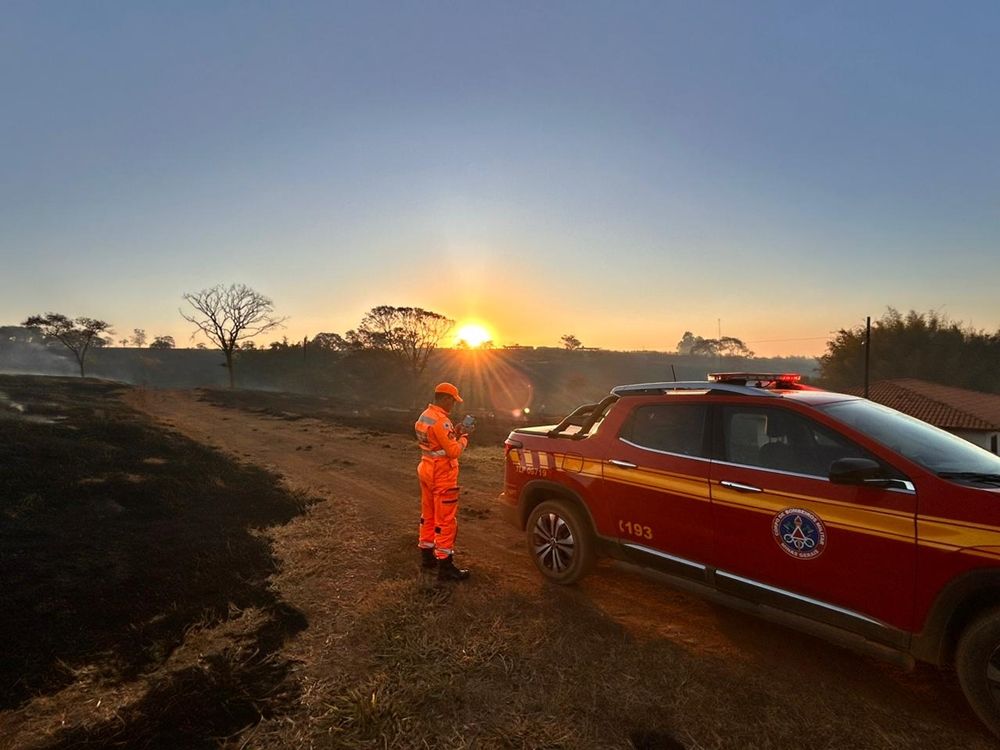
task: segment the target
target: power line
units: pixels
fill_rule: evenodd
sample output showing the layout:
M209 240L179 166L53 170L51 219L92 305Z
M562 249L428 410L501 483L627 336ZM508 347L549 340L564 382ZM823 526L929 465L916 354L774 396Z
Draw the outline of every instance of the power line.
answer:
M829 339L829 336L819 336L815 337L806 337L782 339L762 340L750 341L744 342L748 344L771 343L775 343L795 341L818 340L824 340Z

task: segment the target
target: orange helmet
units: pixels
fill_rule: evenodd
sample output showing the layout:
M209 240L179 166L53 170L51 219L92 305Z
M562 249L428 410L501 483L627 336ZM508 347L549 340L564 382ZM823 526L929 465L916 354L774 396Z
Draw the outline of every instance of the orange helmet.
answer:
M435 395L440 393L452 396L458 403L462 403L464 401L460 396L456 386L447 382L442 382L435 387Z

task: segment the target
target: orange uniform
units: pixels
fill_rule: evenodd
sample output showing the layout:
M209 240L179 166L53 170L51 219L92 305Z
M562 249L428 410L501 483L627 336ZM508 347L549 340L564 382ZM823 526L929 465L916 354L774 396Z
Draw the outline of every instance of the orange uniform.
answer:
M417 471L421 489L421 514L419 532L419 548L433 549L438 560L443 560L453 555L457 526L459 457L468 444L468 436L457 434L447 411L436 404L429 404L415 424L415 431L422 455Z

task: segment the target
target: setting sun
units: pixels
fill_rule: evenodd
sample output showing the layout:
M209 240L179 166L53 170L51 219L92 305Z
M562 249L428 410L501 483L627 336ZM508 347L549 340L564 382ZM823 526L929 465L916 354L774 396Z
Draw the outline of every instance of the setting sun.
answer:
M488 341L492 341L493 337L489 330L481 324L468 322L461 325L456 333L455 344L460 345L462 341L471 348L478 348Z

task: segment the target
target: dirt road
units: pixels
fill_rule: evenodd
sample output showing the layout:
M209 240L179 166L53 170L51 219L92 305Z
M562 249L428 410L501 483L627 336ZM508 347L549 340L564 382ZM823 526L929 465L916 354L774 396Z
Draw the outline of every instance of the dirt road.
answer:
M282 570L273 582L283 598L304 613L311 625L284 648L299 664L304 718L319 725L331 714L329 693L340 680L357 680L385 650L368 643L359 627L395 597L426 596L434 607L472 605L476 596L518 603L501 607L491 627L518 632L544 612L551 624L594 622L605 640L578 646L581 660L607 659L597 648L615 654L602 668L609 684L650 692L638 716L594 715L595 724L622 725L620 734L600 726L592 736L619 736L621 747L786 747L795 740L811 747L898 747L987 748L995 745L967 707L952 675L923 667L909 673L664 587L635 573L604 565L577 587L566 589L544 584L525 552L522 535L501 522L493 506L501 487L503 458L499 448L471 448L462 460L459 561L474 570L466 590L442 594L420 581L415 544L418 509L415 448L408 438L307 419L284 419L209 405L190 392L136 390L125 398L170 429L281 474L291 488L308 492L319 500L304 517L272 531ZM255 736L265 746L278 730L264 722ZM508 737L509 746L531 746L528 730ZM586 694L593 686L579 684L565 688Z

